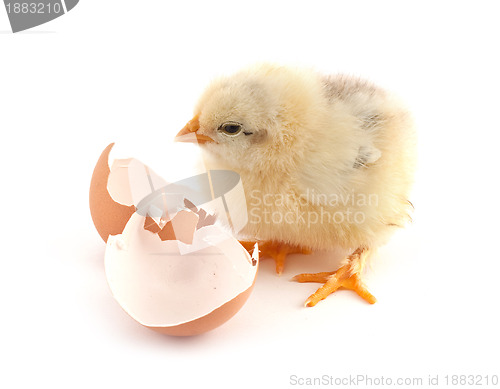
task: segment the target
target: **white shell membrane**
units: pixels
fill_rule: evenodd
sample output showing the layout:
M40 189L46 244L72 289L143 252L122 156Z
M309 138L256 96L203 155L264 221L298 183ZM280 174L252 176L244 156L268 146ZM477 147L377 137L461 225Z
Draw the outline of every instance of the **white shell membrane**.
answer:
M109 236L105 256L105 269L108 283L115 298L126 312L139 323L151 327L159 327L174 326L191 321L208 314L247 290L254 282L258 266L252 263L252 258L236 239L216 225L206 226L194 232L193 244L186 251L187 245L176 240L162 242L158 235L144 229L145 218L134 212L121 235ZM182 256L181 252L189 252Z

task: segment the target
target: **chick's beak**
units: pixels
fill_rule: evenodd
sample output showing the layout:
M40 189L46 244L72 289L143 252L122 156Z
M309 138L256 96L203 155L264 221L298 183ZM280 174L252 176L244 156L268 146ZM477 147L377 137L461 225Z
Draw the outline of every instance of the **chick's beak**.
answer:
M191 119L181 131L175 136L175 141L182 142L190 142L203 144L204 143L214 142L214 140L206 135L200 134L197 132L200 128L199 118L197 114L193 119ZM191 134L195 136L186 136Z

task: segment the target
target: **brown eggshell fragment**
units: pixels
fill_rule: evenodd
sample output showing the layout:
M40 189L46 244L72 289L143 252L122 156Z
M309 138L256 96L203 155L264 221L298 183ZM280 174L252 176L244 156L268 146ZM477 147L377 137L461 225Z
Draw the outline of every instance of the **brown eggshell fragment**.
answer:
M199 215L191 211L187 211L183 210L178 212L173 219L166 223L164 227L160 228L154 219L149 216L145 217L144 229L154 233L158 235L162 241L171 240L178 240L186 244L192 244L193 236L198 224Z
M149 216L146 216L144 224L144 229L151 232L156 234L162 230L159 226L154 219ZM175 237L173 233L173 227L171 230L171 234L169 235L172 240L175 240ZM167 226L165 225L164 229ZM170 222L166 224L168 225Z
M215 214L208 214L205 210L201 208L197 208L194 204L187 199L184 199L184 204L192 211L196 213L199 217L198 223L196 227L198 229L209 225L213 225L216 221L216 217Z
M95 226L99 234L106 243L110 234L111 235L121 234L126 224L132 215L136 210L135 206L128 206L120 204L114 201L109 194L107 187L110 170L108 159L109 159L109 154L115 143L110 143L102 153L96 165L92 176L89 194L89 202L92 219Z
M177 336L187 336L199 334L216 328L231 318L243 305L251 293L256 277L258 265L258 248L252 258L236 239L219 226L213 225L196 230L196 218L189 222L193 235L192 244L186 244L178 240L161 240L158 235L144 229L146 218L134 212L121 235L113 236L108 240L105 257L106 278L114 297L120 305L131 317L144 326L162 333Z
M164 334L176 336L190 336L202 334L218 327L233 317L243 306L252 292L255 282L248 288L248 289L212 312L204 316L189 322L175 326L169 327L155 327L145 326L157 332Z
M180 241L186 244L192 244L194 234L196 230L198 224L199 216L195 213L191 211L185 211L185 210L177 213L171 221L174 232L175 238ZM164 240L161 236L159 233L161 239Z

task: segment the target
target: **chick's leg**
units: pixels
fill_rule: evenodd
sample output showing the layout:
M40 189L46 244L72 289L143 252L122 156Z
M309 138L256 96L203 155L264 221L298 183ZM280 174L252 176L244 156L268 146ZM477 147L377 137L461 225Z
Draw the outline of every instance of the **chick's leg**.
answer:
M305 305L311 307L315 305L326 297L340 288L345 288L355 291L358 295L371 304L375 303L376 299L366 288L363 284L360 274L362 272L366 259L370 251L366 248L359 248L347 257L347 263L334 272L308 273L300 274L294 277L294 280L300 282L318 282L324 284L320 288L307 299Z
M285 260L287 255L292 254L311 254L311 250L297 246L296 246L274 241L266 241L264 242L259 242L259 250L262 257L268 256L274 259L276 264L276 270L277 274L282 274L284 267ZM252 250L256 242L239 241L248 251Z

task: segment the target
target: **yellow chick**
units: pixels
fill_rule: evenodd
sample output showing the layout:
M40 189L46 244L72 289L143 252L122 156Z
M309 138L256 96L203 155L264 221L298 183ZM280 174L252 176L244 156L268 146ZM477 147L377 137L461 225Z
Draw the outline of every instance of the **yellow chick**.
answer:
M312 306L341 287L353 290L370 303L377 301L362 283L361 274L371 251L386 243L396 229L405 225L413 207L408 198L413 177L416 145L412 120L407 110L388 92L364 80L344 75L325 76L309 69L299 69L268 64L260 64L227 77L218 78L204 92L195 109L195 116L178 134L177 141L192 133L202 149L209 169L231 169L241 175L247 201L248 223L241 233L246 239L260 242L262 254L275 258L277 272L282 273L286 255L341 247L351 252L337 271L297 275L294 279L299 282L318 282L324 284L306 300L306 306ZM253 247L253 242L243 243L248 248Z

